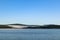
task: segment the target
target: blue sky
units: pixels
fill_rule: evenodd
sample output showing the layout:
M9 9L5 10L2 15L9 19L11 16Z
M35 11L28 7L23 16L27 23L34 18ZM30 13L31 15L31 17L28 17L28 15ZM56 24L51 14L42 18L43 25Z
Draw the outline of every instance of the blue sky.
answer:
M44 24L42 25L47 24L60 24L60 0L0 0L0 24L5 24L16 23L29 24L40 25Z

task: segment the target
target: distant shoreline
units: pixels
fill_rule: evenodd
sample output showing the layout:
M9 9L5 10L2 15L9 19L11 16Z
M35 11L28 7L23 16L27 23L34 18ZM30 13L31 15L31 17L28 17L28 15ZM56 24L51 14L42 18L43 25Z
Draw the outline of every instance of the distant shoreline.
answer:
M60 29L60 25L48 24L50 25L41 25L43 26L39 25L31 25L19 24L10 24L6 25L0 25L0 29Z

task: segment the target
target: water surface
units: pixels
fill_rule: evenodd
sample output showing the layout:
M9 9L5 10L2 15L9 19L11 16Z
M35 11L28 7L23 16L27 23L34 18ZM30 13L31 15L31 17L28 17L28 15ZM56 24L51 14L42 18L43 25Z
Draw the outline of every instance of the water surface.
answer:
M0 29L0 40L60 40L60 29Z

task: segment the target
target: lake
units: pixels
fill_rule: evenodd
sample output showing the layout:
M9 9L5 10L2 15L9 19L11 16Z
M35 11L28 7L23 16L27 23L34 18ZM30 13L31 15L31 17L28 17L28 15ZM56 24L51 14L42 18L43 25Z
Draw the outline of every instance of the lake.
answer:
M60 40L60 29L0 29L0 40Z

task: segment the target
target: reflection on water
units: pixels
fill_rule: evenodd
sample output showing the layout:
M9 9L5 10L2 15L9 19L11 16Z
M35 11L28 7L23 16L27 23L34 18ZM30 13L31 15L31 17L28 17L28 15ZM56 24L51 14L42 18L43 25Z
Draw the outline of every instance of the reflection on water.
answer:
M0 40L60 40L60 29L15 29L17 30L13 29L0 29Z

